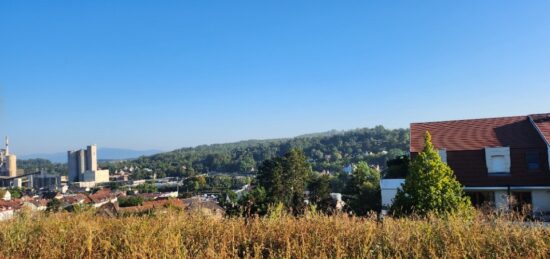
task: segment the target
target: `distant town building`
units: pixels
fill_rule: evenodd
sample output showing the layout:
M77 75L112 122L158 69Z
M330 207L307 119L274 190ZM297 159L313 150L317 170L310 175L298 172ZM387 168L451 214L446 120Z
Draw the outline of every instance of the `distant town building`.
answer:
M5 148L0 150L0 187L22 187L24 181L25 176L22 170L17 170L17 157L13 154L10 153L9 146L9 140L6 136L5 143Z
M97 162L97 145L92 145L87 147L87 149L83 149L75 151L68 151L68 178L69 184L75 184L82 188L94 187L98 183L109 182L109 170L99 170Z
M10 138L6 137L5 142L5 147L4 149L0 149L0 176L14 177L17 176L17 158L14 154L10 154L9 149L9 139Z
M52 191L61 190L62 186L61 175L57 174L50 174L45 171L41 170L39 174L34 174L30 176L29 175L30 182L29 186L37 190L43 189L47 189Z

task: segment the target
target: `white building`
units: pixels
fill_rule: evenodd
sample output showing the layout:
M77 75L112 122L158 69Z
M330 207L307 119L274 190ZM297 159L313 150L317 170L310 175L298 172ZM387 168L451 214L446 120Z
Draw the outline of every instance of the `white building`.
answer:
M97 158L97 145L91 145L85 149L74 151L68 151L69 184L76 186L80 188L87 188L94 187L96 184L110 181L109 180L109 170L102 170L98 169Z

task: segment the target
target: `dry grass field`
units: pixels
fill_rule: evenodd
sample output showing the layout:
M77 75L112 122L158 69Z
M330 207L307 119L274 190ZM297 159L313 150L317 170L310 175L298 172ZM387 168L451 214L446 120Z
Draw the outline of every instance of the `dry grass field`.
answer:
M472 220L458 218L442 219L397 219L387 218L382 223L373 218L358 218L341 215L337 216L310 215L301 217L279 216L245 220L240 218L216 219L176 212L155 216L111 218L95 216L90 213L71 214L67 213L36 215L25 214L15 219L0 223L0 258L233 258L237 257L254 258L439 258L548 258L550 251L550 229L540 224L515 223L501 218L479 217Z

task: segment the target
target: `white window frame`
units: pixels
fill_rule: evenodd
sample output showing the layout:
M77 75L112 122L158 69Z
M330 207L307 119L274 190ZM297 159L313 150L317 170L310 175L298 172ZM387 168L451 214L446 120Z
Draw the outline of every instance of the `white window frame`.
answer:
M485 150L485 156L487 169L489 174L494 174L511 173L510 167L511 169L510 148L508 147L486 147ZM504 157L504 166L505 170L504 171L500 170L495 170L495 168L493 168L492 158L496 156L500 156Z

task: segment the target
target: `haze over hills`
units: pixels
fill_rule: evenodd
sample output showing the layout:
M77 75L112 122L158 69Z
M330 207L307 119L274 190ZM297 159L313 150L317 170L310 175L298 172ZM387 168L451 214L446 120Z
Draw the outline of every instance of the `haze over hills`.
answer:
M118 160L133 159L138 158L142 156L149 156L163 152L164 151L158 150L136 150L117 148L98 148L98 160ZM58 153L46 153L22 155L17 158L23 160L40 158L41 159L46 159L54 163L67 163L67 152L60 152Z
M325 132L306 134L289 138L244 140L239 142L204 145L182 148L167 152L156 150L137 151L135 150L108 148L99 148L98 153L100 160L125 160L121 163L115 163L107 165L112 171L126 167L148 168L153 170L158 176L182 176L195 172L205 173L214 172L231 174L236 173L246 173L257 169L263 161L283 154L292 148L302 149L315 171L322 171L339 172L347 165L361 161L365 161L372 165L385 166L387 160L408 152L409 140L409 129L388 129L381 126L371 128L363 128L341 131L333 130ZM43 161L35 161L27 160L37 158L46 159L55 163L66 163L68 154L64 153L40 154L21 156L19 165L23 168L35 168L39 163L42 168L51 168L58 171L65 170ZM146 172L136 172L136 177L141 178L150 176L151 171Z

